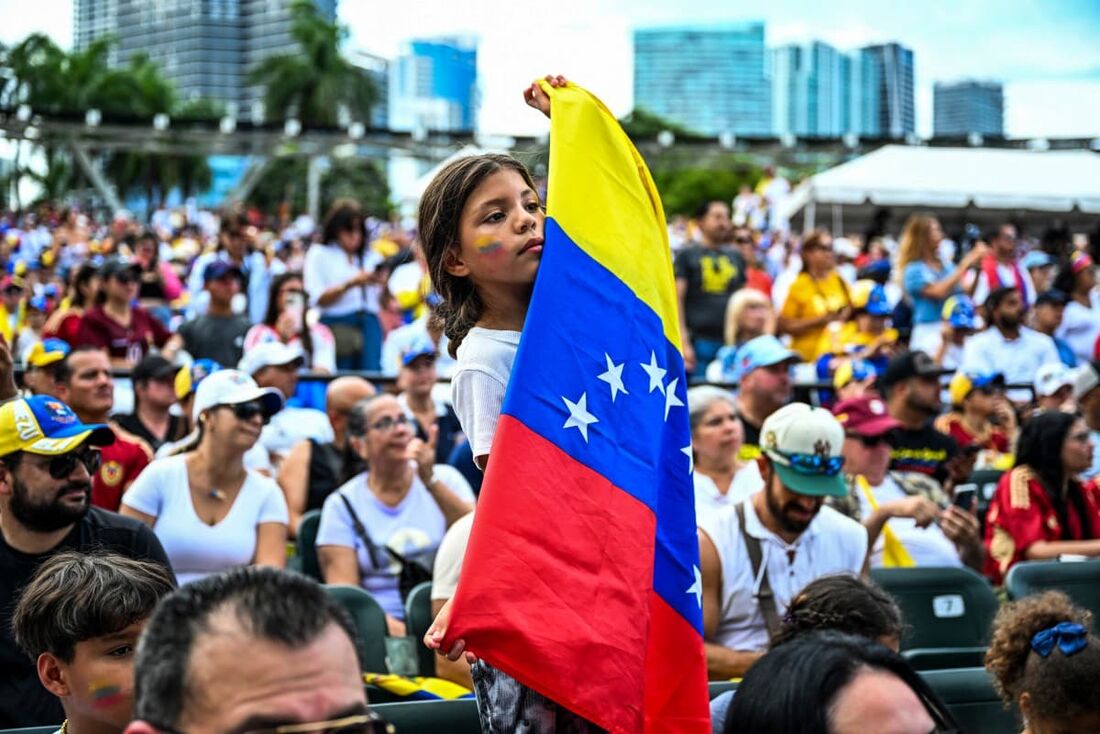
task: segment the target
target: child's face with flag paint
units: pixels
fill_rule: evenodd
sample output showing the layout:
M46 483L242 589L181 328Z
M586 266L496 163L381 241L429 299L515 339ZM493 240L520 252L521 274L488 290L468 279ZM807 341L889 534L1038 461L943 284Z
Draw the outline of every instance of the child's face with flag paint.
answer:
M542 253L544 215L537 196L520 174L513 170L500 170L486 178L468 198L461 214L457 257L449 269L452 275L471 278L480 290L489 290L533 283Z
M80 717L123 729L132 719L134 681L133 668L137 642L146 620L141 620L115 633L82 641L76 644L72 661L64 662L46 652L41 656L38 664L41 676L44 666L56 665L56 676L46 675L55 684L49 689L61 698L69 718Z

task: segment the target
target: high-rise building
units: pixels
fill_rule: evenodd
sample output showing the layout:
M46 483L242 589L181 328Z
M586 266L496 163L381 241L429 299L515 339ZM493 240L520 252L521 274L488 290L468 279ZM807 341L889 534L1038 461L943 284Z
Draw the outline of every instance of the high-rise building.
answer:
M261 60L275 54L294 53L297 48L289 34L292 0L74 0L74 39L78 50L106 34L112 34L117 42L109 60L112 65L125 65L134 54L143 53L160 66L166 77L174 83L181 100L205 98L220 102L246 116L261 93L247 84L248 72ZM313 0L326 21L335 22L337 0Z
M933 128L935 136L952 136L979 133L985 135L1000 136L1004 135L1003 116L1003 89L1000 83L967 80L954 83L935 83L934 88L934 119Z
M634 107L656 115L696 133L710 135L729 133L744 135L771 135L771 89L765 70L764 23L755 22L725 26L656 28L634 31Z
M367 73L373 82L376 95L376 101L372 109L368 126L378 129L387 129L389 122L389 76L390 62L385 58L360 50L348 53L347 57L350 62Z
M771 50L769 68L771 83L773 132L778 135L837 137L849 132L858 131L858 106L854 111L854 96L852 90L852 59L826 43L815 41L805 45L787 45Z
M895 43L864 47L860 52L861 70L868 72L866 77L874 87L877 124L872 128L865 131L867 135L895 138L900 138L915 131L914 94L914 63L912 50Z
M404 52L390 66L389 89L389 127L394 130L470 131L476 129L478 100L477 87L477 45L472 39L450 38L412 40L408 43Z

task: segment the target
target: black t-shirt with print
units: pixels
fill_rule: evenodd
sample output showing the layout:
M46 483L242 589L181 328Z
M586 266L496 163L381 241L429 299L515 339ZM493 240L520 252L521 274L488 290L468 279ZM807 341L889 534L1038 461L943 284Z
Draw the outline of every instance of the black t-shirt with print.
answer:
M733 246L725 245L713 248L694 243L681 250L676 256L674 263L675 277L686 281L687 288L684 300L685 318L692 337L723 341L726 309L731 294L744 286L746 281L745 263L741 255Z
M891 451L890 472L909 472L922 474L931 477L942 485L949 479L946 463L958 453L958 445L953 438L934 429L931 422L919 429L896 428L887 435Z

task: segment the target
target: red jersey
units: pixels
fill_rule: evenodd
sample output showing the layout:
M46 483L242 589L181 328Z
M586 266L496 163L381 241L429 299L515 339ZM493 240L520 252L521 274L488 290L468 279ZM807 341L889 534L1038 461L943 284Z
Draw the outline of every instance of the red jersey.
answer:
M746 270L746 287L754 289L771 298L773 283L771 278L764 270L749 266Z
M108 424L115 434L116 439L114 443L100 449L101 456L100 467L92 481L92 505L115 512L119 509L122 495L134 480L153 459L153 452L145 442L138 437L123 430L112 422Z
M80 314L73 312L65 315L58 323L55 330L45 330L43 334L43 338L49 338L53 337L61 339L71 345L76 345L82 319Z
M936 429L953 437L960 448L976 444L981 448L999 453L1008 453L1011 448L1006 433L991 425L988 426L983 435L977 436L971 433L964 425L959 414L952 412L937 418L935 425Z
M1026 559L1026 552L1032 544L1042 541L1079 540L1095 538L1100 531L1100 488L1094 481L1082 486L1074 482L1072 491L1080 491L1083 496L1087 517L1080 517L1072 500L1065 503L1069 533L1064 537L1061 522L1050 498L1037 477L1028 466L1020 466L1002 475L989 508L986 520L985 546L988 552L985 572L995 583L1000 584L1011 566Z
M139 362L149 351L152 346L163 347L171 335L167 328L141 307L131 307L131 324L127 327L122 325L107 315L101 306L95 306L87 311L81 320L75 345L90 345L107 349L109 357L125 359L133 363Z

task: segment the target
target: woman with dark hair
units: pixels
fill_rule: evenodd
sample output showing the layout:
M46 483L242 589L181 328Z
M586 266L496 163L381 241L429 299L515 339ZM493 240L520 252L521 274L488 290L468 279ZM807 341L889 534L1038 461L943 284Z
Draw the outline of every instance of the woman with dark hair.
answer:
M76 344L81 320L86 310L92 306L99 286L98 268L90 262L85 262L74 271L70 279L68 294L59 308L50 315L43 329L43 338L57 337L72 345Z
M1014 469L1001 477L987 514L985 542L988 553L986 574L999 584L1012 565L1023 560L1058 559L1061 555L1100 556L1100 491L1095 483L1082 484L1076 476L1091 466L1093 450L1088 427L1079 416L1052 411L1039 414L1025 423L1020 433Z
M959 726L946 707L924 681L899 654L865 637L819 630L774 648L749 669L738 689L725 724L725 734L741 734L764 732L771 734L862 734L869 731L888 731L894 734L922 734L959 731Z
M381 287L386 283L387 272L380 267L383 258L367 246L364 216L356 202L347 199L335 202L325 218L321 243L309 247L304 266L304 284L312 303L321 309L320 321L332 330L336 344L337 366L342 369L379 371L382 339L381 323L379 319Z
M309 324L306 313L307 297L303 285L302 276L298 273L283 273L273 278L263 322L253 325L245 335L244 348L246 352L260 344L274 342L300 346L305 359L303 367L306 371L322 374L333 374L336 370L336 349L334 337L330 329L321 323Z
M802 270L794 280L779 312L777 333L791 335L791 348L801 356L804 361L811 362L819 357L822 337L828 328L838 328L852 316L852 304L848 286L838 274L832 236L826 230L816 230L806 235L801 248Z
M1061 323L1053 335L1067 343L1079 361L1087 361L1093 358L1094 350L1100 331L1100 294L1096 289L1095 265L1091 257L1083 252L1078 252L1067 262L1061 263L1053 287L1068 296Z
M1018 705L1025 722L1024 734L1062 734L1100 732L1100 641L1092 631L1092 614L1073 605L1066 595L1057 591L1048 591L1003 607L994 620L992 640L985 663L1006 706Z

